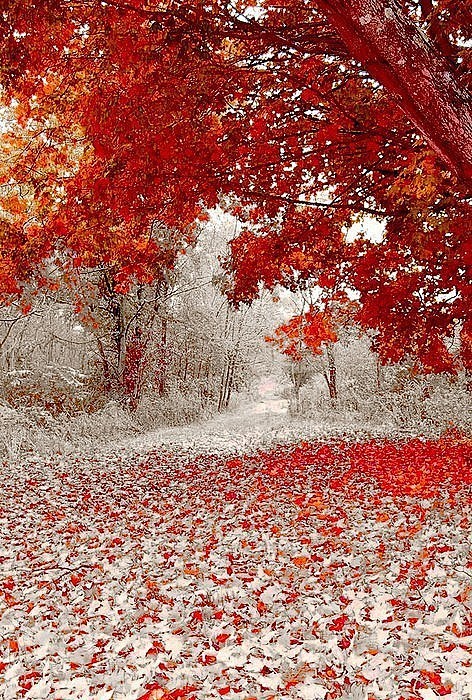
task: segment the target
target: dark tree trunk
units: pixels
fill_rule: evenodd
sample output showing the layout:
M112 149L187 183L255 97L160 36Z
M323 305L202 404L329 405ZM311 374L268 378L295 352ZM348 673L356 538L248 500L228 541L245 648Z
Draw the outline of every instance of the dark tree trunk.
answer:
M227 386L230 370L230 358L228 358L226 363L225 363L223 372L221 380L219 395L218 406L218 410L219 412L224 409L224 405L227 388Z
M236 363L236 352L232 357L229 366L228 371L228 375L226 383L224 399L223 404L223 408L227 409L228 407L232 392L234 379L234 374Z
M467 391L472 392L472 370L466 369L465 374L466 383L466 387Z
M332 347L328 345L326 349L327 350L328 366L328 372L325 372L324 375L328 388L330 398L332 402L336 402L338 397L337 384L337 375L335 361L334 352Z

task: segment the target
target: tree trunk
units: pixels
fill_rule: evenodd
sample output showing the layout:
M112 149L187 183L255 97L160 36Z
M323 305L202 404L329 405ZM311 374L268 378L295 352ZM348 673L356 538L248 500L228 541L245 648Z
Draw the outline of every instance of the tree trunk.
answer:
M291 363L290 370L290 376L292 384L292 398L290 404L290 410L291 414L295 415L299 414L300 410L300 392L302 384L301 377L301 371L300 366L298 362L295 361Z
M228 357L227 362L225 362L223 374L221 380L219 396L218 405L218 411L221 412L224 407L224 403L227 389L227 385L230 371L230 360Z
M232 357L229 365L228 374L225 391L223 407L226 409L228 408L231 395L233 387L234 375L235 368L236 364L236 351Z
M327 350L328 366L328 374L325 373L325 377L328 385L329 395L332 402L336 402L338 397L337 386L337 378L335 360L333 348L329 344L326 349Z
M454 67L421 30L405 14L395 0L316 0L318 6L338 32L347 49L378 82L382 84L433 149L442 159L448 168L464 183L472 184L472 117L471 96L458 82Z
M466 368L465 373L466 387L467 391L472 392L472 370Z

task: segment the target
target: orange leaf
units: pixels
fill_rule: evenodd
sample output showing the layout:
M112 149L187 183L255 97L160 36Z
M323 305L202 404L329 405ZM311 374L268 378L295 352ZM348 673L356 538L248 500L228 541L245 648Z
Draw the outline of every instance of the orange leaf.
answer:
M294 557L290 560L299 568L306 568L308 563L310 560L310 558L306 556L296 556L298 557Z

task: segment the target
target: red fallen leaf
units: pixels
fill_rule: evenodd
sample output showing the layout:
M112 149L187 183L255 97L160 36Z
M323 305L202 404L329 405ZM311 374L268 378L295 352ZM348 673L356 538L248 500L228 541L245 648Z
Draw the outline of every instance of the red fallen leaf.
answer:
M10 651L15 652L15 653L18 652L19 648L18 642L16 640L11 639L7 641L9 642L8 643Z
M323 673L326 677L331 678L337 678L337 672L331 667L326 667Z
M159 700L164 699L167 695L167 691L161 687L159 683L151 683L146 686L147 692L143 695L138 698L138 700Z
M470 595L472 591L472 586L467 585L464 590L460 592L458 596L455 596L455 599L459 602L464 603L462 602L467 602L470 597Z
M5 662L1 662L0 660L0 672L2 672L6 669L7 665Z
M93 654L92 658L88 664L86 665L89 666L89 667L99 662L100 660L100 658L99 653L94 653L96 654Z
M339 617L333 620L331 624L329 626L328 624L328 629L332 631L341 631L348 620L349 620L348 616L343 614Z
M360 681L362 684L367 685L371 682L364 676L360 673L356 673L355 676L356 680Z
M430 681L436 685L440 685L442 684L442 680L440 675L436 672L431 671L424 669L423 668L420 672L422 676Z
M235 500L237 497L237 493L234 491L228 491L226 494L226 499L229 500Z
M218 635L217 635L215 639L218 644L223 644L227 641L230 636L231 635L226 633L222 633Z
M261 614L267 610L267 608L266 604L262 601L259 600L257 604L257 609L259 613L260 614Z
M36 679L41 678L41 673L37 671L32 671L25 674L18 679L18 682L24 690L30 690L32 686L32 680Z
M320 556L315 554L312 554L310 558L312 562L321 562L323 561L323 557Z
M339 526L334 526L331 530L332 535L336 536L341 534L344 530L345 529Z
M384 513L380 513L379 515L378 513L377 519L376 517L377 522L385 522L389 521L390 517L386 514Z
M15 584L13 579L11 576L4 580L2 585L3 587L4 588L10 591L12 591L14 587Z
M307 565L310 560L310 558L306 556L295 556L297 557L292 557L291 561L299 568L306 568Z
M235 469L239 470L243 465L243 463L241 459L231 459L227 461L226 465L228 469Z
M213 654L205 654L205 655L202 659L202 664L205 666L216 663L216 656Z
M229 686L228 686L218 689L218 693L221 695L225 695L229 693L231 691L231 687Z
M419 589L424 588L426 584L426 580L423 578L419 577L415 577L410 580L410 587L413 589Z
M4 597L6 602L9 607L11 607L17 604L18 602L8 591L4 593Z
M349 647L351 642L350 641L348 638L344 637L338 642L338 645L341 649L345 649Z
M177 689L168 693L168 698L173 700L177 700L179 698L184 698L192 692L198 690L197 686L193 686L187 685L180 689Z
M70 580L73 585L76 586L80 583L83 578L83 575L74 573L70 576Z
M199 621L203 621L203 615L201 610L194 610L191 615L194 620Z
M91 498L91 494L90 492L86 492L82 497L82 500L86 500L85 501L90 499Z

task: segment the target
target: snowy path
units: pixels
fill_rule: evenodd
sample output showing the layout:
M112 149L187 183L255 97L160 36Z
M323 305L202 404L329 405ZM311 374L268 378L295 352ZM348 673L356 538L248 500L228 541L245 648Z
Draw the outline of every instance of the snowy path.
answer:
M349 439L392 436L392 426L380 425L376 428L371 428L368 434L358 423L327 426L306 419L292 418L288 415L288 400L280 397L278 385L271 378L267 378L259 384L258 397L252 401L247 400L232 410L216 415L212 419L193 423L186 425L160 429L134 438L127 438L101 451L105 455L112 455L116 453L145 456L150 450L175 448L179 450L184 449L197 455L216 452L227 455L238 453L244 454L259 449L267 449L276 445L283 445L305 440L329 438L338 438L348 435Z

